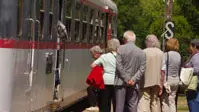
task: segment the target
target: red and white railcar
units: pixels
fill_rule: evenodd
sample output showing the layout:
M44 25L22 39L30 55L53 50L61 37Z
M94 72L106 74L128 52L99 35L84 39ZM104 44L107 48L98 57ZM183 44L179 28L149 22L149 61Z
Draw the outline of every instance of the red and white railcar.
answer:
M93 60L91 57L88 49L94 45L99 45L104 48L106 47L106 41L117 34L117 7L112 0L0 0L0 83L1 87L0 94L0 112L18 112L41 111L45 111L47 105L53 101L55 82L56 71L57 71L61 82L58 94L58 98L68 99L66 105L67 105L85 96L85 90L87 85L85 83L86 77L90 70L90 65ZM57 32L57 21L61 21L66 27L68 35L64 42L59 39Z

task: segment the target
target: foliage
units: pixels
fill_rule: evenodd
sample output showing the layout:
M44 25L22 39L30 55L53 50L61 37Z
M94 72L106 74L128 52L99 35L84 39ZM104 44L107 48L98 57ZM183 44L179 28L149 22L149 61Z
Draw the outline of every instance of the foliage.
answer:
M119 10L118 17L118 35L120 38L123 34L125 30L133 30L136 34L137 38L136 44L142 48L144 48L144 40L146 36L147 35L152 33L156 35L161 40L162 40L161 36L164 31L163 32L165 21L165 3L161 0L113 0L115 1L117 5ZM175 24L175 36L180 42L180 47L181 47L180 51L183 55L187 55L187 49L189 45L189 41L194 38L199 38L199 1L197 0L175 0L174 4L173 5L172 20Z

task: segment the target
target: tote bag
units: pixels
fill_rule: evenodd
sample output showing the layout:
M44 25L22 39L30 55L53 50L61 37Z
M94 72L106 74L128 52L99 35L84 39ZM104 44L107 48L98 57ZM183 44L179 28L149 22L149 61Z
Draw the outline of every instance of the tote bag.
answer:
M196 75L192 76L192 77L187 89L189 90L193 90L196 91L197 89L198 82L198 78L197 75Z
M185 85L188 86L192 79L193 73L193 68L183 68L182 66L181 70L180 77L181 82Z

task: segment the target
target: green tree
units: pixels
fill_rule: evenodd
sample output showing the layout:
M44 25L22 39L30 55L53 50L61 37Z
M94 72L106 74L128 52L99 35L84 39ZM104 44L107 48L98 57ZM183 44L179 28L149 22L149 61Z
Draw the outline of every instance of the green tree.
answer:
M144 46L144 42L145 36L152 33L156 35L157 35L160 40L162 39L161 36L164 31L163 32L165 21L165 4L163 1L157 0L114 0L116 3L118 7L119 12L118 15L118 35L122 36L122 35L125 30L133 30L136 34L138 38L136 43L141 47L143 48ZM175 24L175 34L174 36L180 40L180 45L181 47L180 51L183 55L187 55L186 49L188 48L189 41L194 38L199 38L199 1L197 0L175 0L173 7L172 20Z

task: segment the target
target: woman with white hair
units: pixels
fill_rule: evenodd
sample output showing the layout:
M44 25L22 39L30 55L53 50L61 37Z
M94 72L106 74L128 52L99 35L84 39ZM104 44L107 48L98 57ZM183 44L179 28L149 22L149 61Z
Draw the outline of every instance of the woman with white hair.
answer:
M98 94L99 88L95 87L91 85L90 84L87 88L88 100L90 107L85 109L88 111L99 111L98 104ZM101 46L95 45L97 46L94 46L89 50L92 56L95 60L99 58L103 53L103 50L99 47ZM95 75L96 77L96 74Z
M100 90L99 97L99 108L100 112L110 112L111 110L111 100L113 104L113 108L115 109L115 97L114 82L115 78L116 62L116 53L117 49L120 45L120 44L119 40L114 38L108 41L108 51L107 53L102 55L96 60L92 63L91 67L94 67L98 65L102 65L104 69L103 80L104 80L105 88L104 90Z

